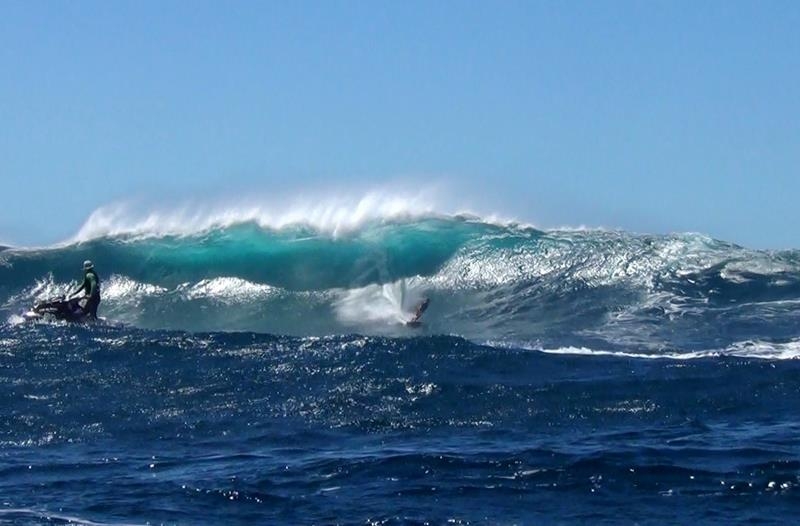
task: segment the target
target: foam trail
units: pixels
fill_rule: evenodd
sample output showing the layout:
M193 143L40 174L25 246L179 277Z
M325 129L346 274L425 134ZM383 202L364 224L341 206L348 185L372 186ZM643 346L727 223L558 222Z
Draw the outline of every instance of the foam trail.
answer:
M530 346L526 349L547 354L592 356L605 356L653 360L688 360L724 357L751 358L767 360L787 360L800 359L800 339L791 341L780 343L757 341L751 341L737 342L730 346L723 349L716 349L696 351L649 353L641 353L622 351L599 350L582 347L566 347L551 349L538 349Z
M119 522L108 523L104 522L97 522L71 515L56 513L49 511L42 511L26 508L6 508L0 510L0 517L7 517L16 523L15 519L25 519L25 522L47 523L60 522L66 524L73 524L81 526L139 526L135 523Z

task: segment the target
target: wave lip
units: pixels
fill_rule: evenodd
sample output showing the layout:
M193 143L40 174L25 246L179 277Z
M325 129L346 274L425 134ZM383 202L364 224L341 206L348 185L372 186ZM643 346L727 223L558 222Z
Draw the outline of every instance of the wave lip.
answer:
M430 217L444 217L436 209L430 196L423 194L403 196L372 192L358 199L350 198L329 198L319 202L299 201L273 206L258 203L232 206L216 205L208 206L188 204L171 210L140 211L125 202L102 207L92 213L78 232L69 242L83 242L106 237L158 237L175 235L184 236L250 223L264 229L279 230L294 226L306 227L322 233L327 233L335 236L355 230L370 222L408 220Z

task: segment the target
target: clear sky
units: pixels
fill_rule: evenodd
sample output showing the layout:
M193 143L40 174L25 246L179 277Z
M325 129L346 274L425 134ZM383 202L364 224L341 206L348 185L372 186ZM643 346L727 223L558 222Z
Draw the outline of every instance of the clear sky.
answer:
M267 194L274 188L299 194L321 185L356 194L391 181L443 181L445 200L547 227L573 225L615 227L640 232L697 231L752 247L800 248L800 2L676 1L509 2L382 1L144 2L39 2L3 1L0 19L0 241L39 245L67 238L99 206L133 197L168 203L186 198Z

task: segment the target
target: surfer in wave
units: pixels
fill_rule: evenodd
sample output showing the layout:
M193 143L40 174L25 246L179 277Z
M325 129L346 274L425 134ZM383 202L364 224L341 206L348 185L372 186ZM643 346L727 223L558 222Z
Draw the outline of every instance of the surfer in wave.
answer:
M406 326L416 327L420 326L422 322L420 320L423 314L426 310L430 302L430 298L425 298L417 307L413 316L412 319L406 322Z

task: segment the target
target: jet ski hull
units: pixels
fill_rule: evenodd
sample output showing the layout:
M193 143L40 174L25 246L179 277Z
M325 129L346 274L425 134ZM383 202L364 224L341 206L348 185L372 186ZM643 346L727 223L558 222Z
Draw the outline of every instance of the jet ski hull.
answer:
M30 321L41 320L56 320L65 321L73 323L82 323L92 320L84 311L82 307L79 303L79 298L67 300L63 297L54 298L35 304L31 310L23 314L23 318Z

